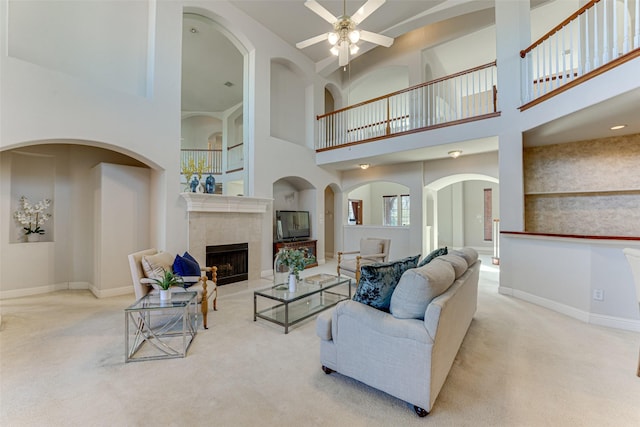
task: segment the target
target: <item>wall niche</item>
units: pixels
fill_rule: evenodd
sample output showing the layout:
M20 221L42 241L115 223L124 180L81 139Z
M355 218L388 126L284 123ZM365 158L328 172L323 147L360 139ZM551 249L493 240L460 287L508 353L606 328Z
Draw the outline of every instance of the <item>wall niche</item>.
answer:
M525 199L525 231L533 233L542 233L589 236L640 237L640 173L638 169L640 162L640 134L532 147L526 147L523 152Z

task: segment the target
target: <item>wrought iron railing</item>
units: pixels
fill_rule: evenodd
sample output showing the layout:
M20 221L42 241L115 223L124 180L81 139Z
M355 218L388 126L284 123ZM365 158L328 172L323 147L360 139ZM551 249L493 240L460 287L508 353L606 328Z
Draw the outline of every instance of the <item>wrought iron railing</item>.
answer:
M316 117L318 121L318 135L315 146L317 151L321 151L427 129L485 118L498 114L497 105L497 86L496 61L418 85Z
M614 61L618 61L640 47L640 0L591 0L586 4L530 46L521 52L522 62L522 97L525 104L552 92Z

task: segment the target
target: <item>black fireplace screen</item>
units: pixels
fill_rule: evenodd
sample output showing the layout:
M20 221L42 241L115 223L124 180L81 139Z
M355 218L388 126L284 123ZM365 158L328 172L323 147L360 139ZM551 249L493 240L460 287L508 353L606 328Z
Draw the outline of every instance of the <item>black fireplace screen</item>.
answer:
M221 285L238 282L239 281L248 280L248 243L242 243L238 244L234 244L210 246L206 246L206 266L217 266L217 285Z

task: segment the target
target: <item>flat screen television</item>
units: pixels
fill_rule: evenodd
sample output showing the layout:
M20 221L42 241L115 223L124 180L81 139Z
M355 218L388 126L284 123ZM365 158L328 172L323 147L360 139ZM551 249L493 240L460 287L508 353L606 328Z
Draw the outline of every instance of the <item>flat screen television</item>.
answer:
M276 236L278 240L284 240L305 239L311 236L310 230L309 211L294 211L278 210L276 213Z

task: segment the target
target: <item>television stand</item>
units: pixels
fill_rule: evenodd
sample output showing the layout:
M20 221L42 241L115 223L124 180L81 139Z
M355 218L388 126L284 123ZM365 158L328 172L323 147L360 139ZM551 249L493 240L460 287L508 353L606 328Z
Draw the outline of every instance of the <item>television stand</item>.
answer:
M315 260L312 262L310 261L306 263L305 268L309 268L318 266L317 257L317 240L296 240L294 241L282 241L274 242L273 247L273 256L274 262L276 255L281 248L302 249L306 249L309 256L315 257Z

